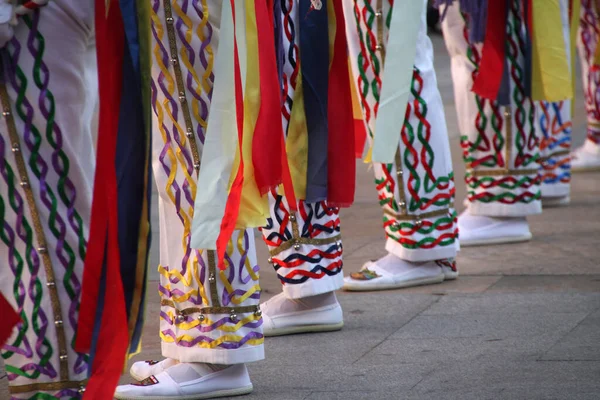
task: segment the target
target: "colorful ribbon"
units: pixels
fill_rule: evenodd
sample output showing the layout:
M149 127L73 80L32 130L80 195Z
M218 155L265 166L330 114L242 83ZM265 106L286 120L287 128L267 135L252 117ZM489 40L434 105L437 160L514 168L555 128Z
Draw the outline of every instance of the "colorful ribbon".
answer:
M425 11L426 1L399 1L393 7L386 53L385 66L386 74L382 86L377 118L375 124L375 133L371 157L374 162L387 163L394 162L396 152L398 148L400 137L399 131L404 122L405 112L408 102L413 75L413 71L416 54L417 39Z
M351 79L348 64L348 53L343 11L342 0L329 0L334 12L330 21L330 31L334 29L333 42L333 54L329 73L328 104L328 143L327 162L328 166L327 195L328 205L334 207L348 207L353 203L355 188L355 172L356 164L354 159L355 145L352 100Z

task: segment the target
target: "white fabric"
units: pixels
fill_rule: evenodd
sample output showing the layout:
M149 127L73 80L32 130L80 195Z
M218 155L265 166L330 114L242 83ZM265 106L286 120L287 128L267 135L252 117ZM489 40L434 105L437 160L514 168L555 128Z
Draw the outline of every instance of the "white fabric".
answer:
M186 136L187 128L183 112L188 108L197 148L201 157L206 154L202 141L209 118L207 111L210 107L213 80L223 71L215 70L214 56L219 54L221 9L226 2L210 0L186 9L187 34L179 34L175 28L178 62L184 82L184 88L177 87L171 53L163 1L152 17L153 33L151 46L157 50L152 53L152 87L155 101L153 105L153 169L159 197L160 254L159 262L161 300L168 300L161 305L160 325L162 356L185 362L223 364L235 364L261 360L264 356L260 324L254 323L260 319L254 313L260 290L253 230L234 232L227 252L224 271L217 270L210 252L197 250L190 246L190 240L196 191L193 187L197 182L190 140ZM205 313L200 328L201 308L225 306L224 313ZM231 318L230 308L249 307L235 318ZM180 310L196 309L181 320ZM185 95L185 101L180 100L181 92ZM203 186L197 190L209 190ZM172 13L178 13L174 6ZM232 30L227 35L231 38Z
M588 139L584 143L584 145L575 150L572 154L571 165L574 170L578 170L582 171L587 170L593 170L600 169L600 145L595 143Z
M510 190L500 183L503 179L519 181L527 178L534 182L536 174L532 173L528 175L516 174L512 175L510 171L521 170L536 171L539 165L532 161L539 152L539 146L530 145L540 140L528 118L523 117L523 126L520 132L514 117L510 119L510 129L512 133L512 143L507 143L508 133L507 124L502 120L506 108L484 98L479 109L477 96L471 91L473 84L473 74L482 55L482 44L470 45L467 41L467 33L465 29L465 21L460 12L459 4L455 3L446 10L446 16L442 24L445 42L451 58L451 67L460 134L464 137L463 148L468 157L476 161L484 159L493 160L497 157L503 162L494 166L477 165L475 169L480 175L476 179L478 184L468 185L469 196L475 199L505 196L509 201L471 201L470 210L472 214L491 216L523 216L541 213L541 201L535 199L541 188L538 184L526 185ZM529 115L532 103L527 99L517 101L512 94L517 85L511 77L510 84L512 110L522 108L522 113ZM521 140L526 143L524 153L532 157L526 166L522 160L517 164L516 160L518 153L516 139L520 133L525 137ZM510 51L516 51L515 64L524 65L524 57L518 47ZM521 24L521 31L511 30L513 41L524 34L524 25ZM482 145L469 150L469 143L476 143L481 135L485 136ZM514 25L519 17L509 10L509 21ZM504 140L503 146L497 146L494 137L499 134ZM526 201L510 202L512 196L525 196ZM482 184L484 178L493 182ZM506 169L510 170L502 175L500 171ZM507 160L508 148L511 156ZM494 171L486 175L485 171ZM501 117L495 118L495 113ZM484 118L477 118L481 114Z
M339 330L343 327L343 316L342 309L336 298L334 293L330 292L322 295L293 300L287 299L283 293L279 294L262 305L261 309L263 312L263 328L265 336L274 336L299 333L319 332Z
M95 48L93 0L65 0L50 3L39 12L38 32L43 39L45 49L41 60L47 71L41 70L41 81L47 79L47 88L40 88L34 81L35 58L34 53L40 50L40 42L25 23L14 26L15 38L21 47L17 58L13 44L5 47L27 80L27 87L20 107L16 108L17 90L9 78L6 85L11 104L11 111L21 143L20 148L27 167L30 183L46 238L48 253L52 262L57 292L61 303L62 315L53 315L47 284L48 279L37 249L37 236L33 233L33 248L28 248L23 230L24 220L33 232L33 220L25 198L25 192L19 184L19 175L12 149L5 117L0 118L0 167L4 172L10 167L14 175L14 191L22 205L23 221L13 209L9 200L9 182L0 175L0 197L5 205L2 224L15 232L14 241L8 246L0 240L0 290L14 308L21 309L27 320L27 327L19 351L3 361L14 368L38 364L46 350L30 352L25 344L41 343L44 337L49 340L43 349L52 349L52 357L36 380L20 376L10 383L16 385L40 384L60 381L59 348L54 327L54 320L63 320L69 367L69 380L80 381L87 378L87 367L82 358L72 348L77 318L77 304L83 272L82 240L88 239L95 161L91 127L92 116L98 93ZM50 212L48 192L42 197L42 185L31 167L32 149L35 141L33 129L40 133L39 154L36 162L46 189L52 191L56 202L54 228L59 232L56 236L49 227ZM23 257L23 268L19 279L25 291L32 290L31 295L24 295L20 301L14 298L13 291L18 285L16 275L11 269L15 262L15 253ZM54 124L50 125L41 107L55 107ZM31 120L26 124L19 115L18 109L27 115L26 106L31 106ZM47 320L47 327L41 337L36 334L34 327ZM58 194L61 183L72 182L73 188L65 187L66 199ZM34 291L42 296L40 307L34 311ZM17 329L8 340L6 345L12 345L17 337ZM14 394L14 399L29 398L34 394ZM65 280L77 299L73 302L65 285ZM68 164L57 157L62 151ZM53 133L48 133L48 127L54 127ZM72 266L71 276L65 275ZM68 255L67 249L74 252Z
M271 317L302 311L309 311L316 308L337 304L339 304L334 292L328 292L323 294L297 299L290 299L283 293L278 294L267 301L261 304L261 310L264 316L265 314Z
M231 2L225 1L222 8L220 26L220 46L215 59L215 70L217 71L211 100L210 115L206 132L202 161L197 182L203 186L197 186L192 226L191 247L199 249L216 249L216 242L220 232L229 190L229 182L233 167L235 156L238 151L238 143L235 92L234 49L235 37Z
M455 183L450 177L452 173L452 163L444 110L433 64L433 49L431 41L427 35L426 13L423 9L416 41L416 57L413 65L422 80L422 85L413 82L420 98L411 93L409 99L410 113L405 122L413 134L405 133L398 147L394 146L393 152L399 151L402 159L402 176L398 177L398 167L396 162L389 164L373 163L378 189L379 200L383 204L386 235L386 250L402 259L415 262L453 258L458 250L458 240L446 239L445 244L428 248L401 244L405 241L420 243L436 241L442 235L446 238L453 237L457 226L451 222L440 225L446 228L422 233L418 229L396 228L394 222L403 223L394 216L398 212L393 205L401 205L401 197L406 199L406 213L413 217L432 212L447 212L442 215L423 219L427 223L435 224L442 218L446 218L454 212L452 201L440 206L422 200L441 195L450 200ZM377 37L380 27L385 45L388 31L385 21L391 6L389 1L383 1L381 11L375 7L378 2L372 0L343 1L347 23L346 27L353 75L362 99L363 111L369 138L373 134L378 135L382 131L376 131L375 112L377 105L375 91L380 89L379 80L385 82L386 76L393 75L397 72L386 61L384 69L380 52L374 49L378 42L373 43L371 34ZM448 179L447 185L423 185L428 169L435 180ZM409 187L411 173L422 182L418 187ZM400 138L403 125L401 121L397 126L390 128ZM420 107L421 118L425 113L427 128L415 112L415 107ZM395 111L398 115L406 116L408 106ZM383 27L378 26L379 20L375 15L382 12ZM360 53L363 46L372 46L368 52ZM355 12L363 16L357 26ZM364 19L373 20L372 27L368 26ZM413 164L414 173L407 167L407 162ZM389 49L386 57L394 56ZM401 181L403 188L402 196L399 187ZM405 3L396 1L393 5L401 5ZM410 143L409 135L415 138Z
M478 215L472 215L468 208L459 217L460 242L462 246L493 244L509 243L529 240L532 236L529 227L528 223L525 217L490 217Z
M416 56L421 19L426 12L426 0L417 1L409 1L397 2L392 11L385 63L387 71L394 71L393 75L389 75L382 86L375 131L375 139L373 145L372 159L376 162L387 163L393 162L399 140L396 129L403 124L404 114L397 111L406 109L411 90L412 74Z
M130 374L136 381L141 381L147 378L152 375L156 375L165 370L179 363L179 361L170 358L166 358L159 362L154 363L147 361L140 361L133 363L130 369Z
M123 385L116 388L115 399L128 399L135 398L169 400L193 400L246 394L252 392L252 386L247 369L244 364L233 365L206 375L199 376L193 365L187 364L180 364L160 373L153 378L157 382L146 386L130 385ZM191 379L176 381L186 377ZM176 376L171 376L172 371Z
M14 31L11 25L14 20L14 7L10 1L4 0L0 0L0 49L4 47L9 40L14 36Z
M397 272L392 273L382 268L375 262L368 262L363 266L363 270L367 269L378 276L374 278L365 280L354 279L351 275L344 278L344 289L352 291L362 291L379 290L396 289L424 285L440 283L446 278L442 269L434 260L422 263L414 263L410 268L410 264L400 267Z

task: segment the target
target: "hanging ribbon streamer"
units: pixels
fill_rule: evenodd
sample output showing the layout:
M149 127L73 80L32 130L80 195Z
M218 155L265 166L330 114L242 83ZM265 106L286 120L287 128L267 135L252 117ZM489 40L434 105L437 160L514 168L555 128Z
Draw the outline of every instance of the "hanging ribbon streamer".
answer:
M306 201L311 203L327 199L328 174L327 170L328 138L328 89L329 67L329 43L328 18L327 7L315 8L311 1L299 1L299 10L300 65L301 65L304 105L306 116L308 139L308 158L306 183Z
M482 57L478 74L475 78L472 91L482 97L489 99L496 100L500 91L503 79L507 71L506 58L506 24L508 12L507 0L497 0L489 3L488 10L485 37L482 52Z
M244 180L241 194L239 212L236 227L241 228L262 226L269 215L268 197L261 195L255 179L255 171L253 162L253 145L259 111L261 107L261 89L260 82L262 78L259 67L259 52L257 18L254 0L245 0L245 13L238 16L237 20L245 19L245 41L241 41L239 37L237 41L239 56L242 86L244 91L243 104L244 117L242 150ZM236 156L234 167L236 171L240 163L240 156ZM246 54L245 59L241 58Z
M358 89L352 77L351 60L348 59L349 76L351 81L349 82L350 87L354 124L355 146L355 158L362 158L365 150L367 135L367 131L358 94Z
M0 346L3 346L10 337L11 337L13 329L21 320L20 316L14 309L5 297L0 292L0 315L2 315L2 324L0 324Z
M416 47L418 35L426 5L426 1L404 1L395 3L392 12L391 21L386 53L385 70L387 74L384 78L375 127L375 132L371 158L375 162L390 163L394 161L400 138L399 131L404 122L405 112L408 102L413 74L414 63L416 55Z
M327 198L329 206L336 207L347 207L353 203L355 188L355 172L356 164L354 159L355 145L352 99L352 91L350 85L351 80L349 72L347 43L345 30L342 0L330 0L332 18L330 18L330 40L332 39L333 54L329 73L328 104L328 169ZM335 34L331 34L332 29Z
M215 78L203 151L202 162L199 173L196 193L192 226L191 247L198 249L216 249L216 244L220 231L230 190L229 185L238 146L234 61L235 43L235 35L233 19L233 9L230 1L224 1L221 14L219 48L215 60Z
M262 196L282 183L282 155L284 151L284 144L281 139L283 134L281 124L281 92L278 78L275 51L273 16L273 10L271 1L255 1L255 8L257 28L260 82L260 106L254 134L252 152L252 160L254 167L256 183Z
M577 42L577 38L580 25L581 11L581 0L571 0L570 5L570 50L572 89L571 115L574 116L576 99L575 95L576 91L576 68ZM600 46L596 49L600 51Z
M238 219L240 208L240 203L244 180L244 162L242 156L242 148L238 145L240 161L238 170L231 187L230 194L226 204L225 213L221 226L221 231L217 240L218 269L225 270L224 258L227 247ZM243 143L244 109L242 82L243 78L240 69L240 60L237 41L234 44L234 80L235 88L236 118L238 137L238 144ZM233 14L234 28L237 31L238 20L244 21L244 5L240 3L236 5L234 0L231 0L231 4L234 9ZM236 15L241 15L241 18L236 19Z
M304 91L302 81L302 73L299 68L296 80L296 85L288 128L286 142L286 151L289 162L289 166L295 194L299 199L306 199L306 193L308 162L308 130L304 102Z
M572 85L563 31L557 27L562 27L560 0L532 0L533 27L532 25L533 49L532 100L539 101L558 102L572 97Z
M77 337L75 346L77 351L84 353L91 351L93 331L99 294L99 284L104 267L106 275L106 291L109 295L104 296L104 309L111 312L103 312L98 338L95 348L97 355L92 366L90 379L83 399L105 400L112 399L123 367L128 346L128 326L120 268L118 233L118 207L115 159L119 122L125 46L125 37L123 23L118 1L114 0L108 4L103 0L96 0L95 5L96 42L97 50L100 104L99 130L97 148L97 164L88 248L85 262Z

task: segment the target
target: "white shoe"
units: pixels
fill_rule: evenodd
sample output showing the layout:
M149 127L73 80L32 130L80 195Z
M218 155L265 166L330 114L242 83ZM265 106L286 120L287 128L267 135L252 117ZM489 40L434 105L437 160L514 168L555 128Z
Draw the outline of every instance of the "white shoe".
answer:
M157 375L172 366L177 364L179 361L169 358L167 358L161 361L155 361L151 360L136 362L131 366L130 371L130 376L137 381L142 381L152 375Z
M571 200L569 195L565 195L567 196L551 197L546 197L542 196L542 207L544 208L561 207L569 205Z
M263 324L263 333L264 337L279 336L293 334L327 332L340 330L344 326L342 308L332 292L331 294L334 300L332 303L316 307L308 301L304 304L303 299L287 299L283 293L281 293L261 305ZM274 303L285 302L285 301L294 303L287 309L281 311L281 307L277 307ZM279 309L276 313L275 308Z
M485 245L521 242L530 240L532 236L527 221L525 217L519 217L501 218L472 215L467 210L460 215L458 219L459 235L459 241L461 246L470 246Z
M138 384L122 385L116 388L115 398L121 400L144 400L148 399L173 400L198 400L241 395L251 393L253 389L246 366L242 364L232 365L220 370L201 376L197 375L196 371L187 363L180 363L156 375L152 375ZM192 379L182 380L191 375ZM189 371L184 370L187 366ZM170 372L175 369L179 371Z
M585 141L584 145L577 149L571 153L571 169L573 172L600 171L600 144L597 144L589 139Z
M432 261L421 263L415 263L414 267L405 270L399 273L391 273L382 268L375 262L370 261L365 264L359 272L353 273L344 278L344 289L350 291L369 291L395 289L424 285L440 283L444 281L445 275L441 267L436 261Z

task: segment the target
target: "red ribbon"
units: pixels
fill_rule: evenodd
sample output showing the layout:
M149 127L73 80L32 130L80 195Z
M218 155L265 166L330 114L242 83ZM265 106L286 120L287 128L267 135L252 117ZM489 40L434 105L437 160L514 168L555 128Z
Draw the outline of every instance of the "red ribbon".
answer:
M225 270L224 255L228 244L236 225L239 214L239 210L244 179L244 164L242 148L243 138L244 110L243 95L239 59L237 41L234 41L234 64L235 86L236 116L239 147L239 166L227 199L224 216L221 225L216 247L217 247L218 265L219 269ZM235 6L234 0L230 0L233 14L234 31L236 24Z
M488 10L485 37L482 52L482 57L478 74L475 78L472 91L484 98L495 100L499 93L506 61L506 26L507 4L507 0L494 0L488 2Z
M354 200L355 184L355 163L354 156L356 151L355 146L353 110L351 88L351 80L348 67L348 51L345 30L342 0L334 0L333 4L336 18L336 33L334 43L334 53L329 75L328 104L328 205L335 207L341 207L350 206Z
M107 15L105 0L96 0L95 7L96 42L97 49L100 109L96 167L89 242L84 268L80 313L75 347L78 352L89 352L91 346L99 293L99 284L106 255L106 284L104 300L104 309L97 342L91 376L83 399L97 400L112 399L124 364L129 340L125 301L121 277L118 237L117 196L117 186L115 162L121 98L124 48L124 28L118 1L114 0L110 3Z
M282 168L281 155L284 151L282 144L283 131L280 112L281 98L276 62L273 19L273 13L272 0L266 1L254 1L257 26L260 87L260 108L255 128L252 146L252 158L256 182L261 194L265 194L282 183Z
M0 314L2 317L2 324L0 324L0 347L4 345L8 339L12 334L13 329L21 320L19 315L13 308L4 296L0 292Z

